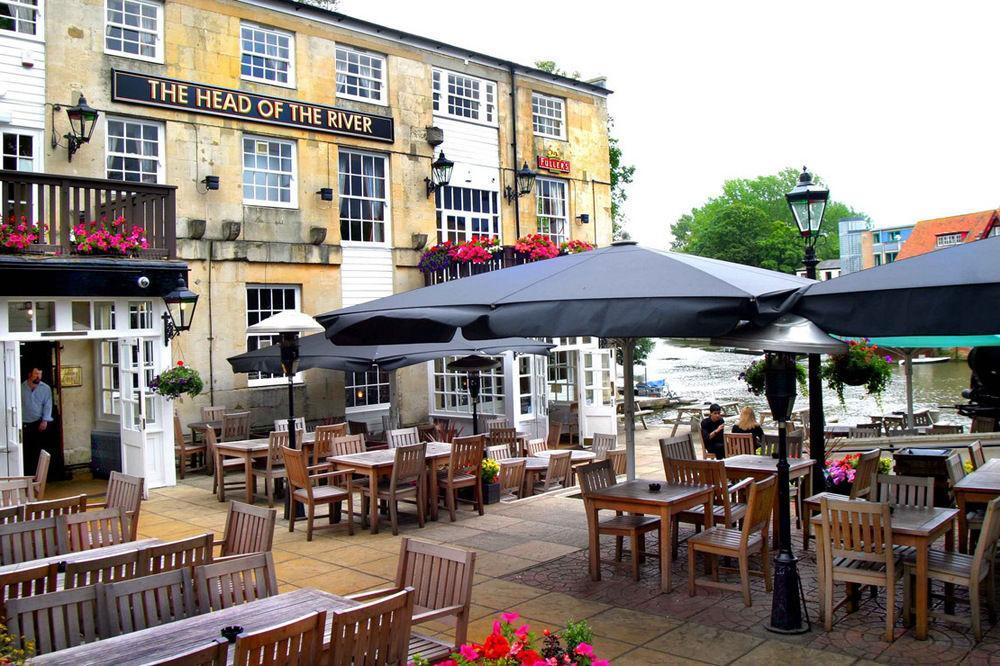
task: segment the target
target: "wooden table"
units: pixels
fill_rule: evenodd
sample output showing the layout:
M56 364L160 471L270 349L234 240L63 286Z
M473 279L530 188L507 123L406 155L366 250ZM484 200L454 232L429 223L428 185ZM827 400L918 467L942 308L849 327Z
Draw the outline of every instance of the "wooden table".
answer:
M196 443L201 432L206 428L211 427L216 431L216 434L220 434L222 429L223 420L215 420L211 421L198 421L189 423L188 426L191 431L192 439L192 444Z
M533 494L533 485L538 475L545 472L548 467L548 458L532 456L530 457L518 457L508 458L502 461L502 463L523 461L525 464L525 474L522 482L522 486L519 490L518 497L523 498Z
M706 485L691 485L669 484L661 480L638 479L614 485L591 495L586 500L589 537L589 565L591 580L601 580L599 538L597 531L600 509L659 516L661 591L668 593L671 589L672 515L703 504L706 529L713 525L713 506L714 488ZM649 483L660 483L661 489L655 493L649 490Z
M555 449L547 449L535 453L534 457L543 458L547 460L552 454L567 451L571 453L571 463L578 464L592 461L596 459L596 454L591 451L571 449L565 449L561 450Z
M266 459L269 453L269 438L259 438L257 439L239 440L227 442L219 442L215 445L216 451L216 471L223 476L222 458L227 457L239 458L243 460L246 478L246 501L249 505L254 503L253 460L259 458ZM297 447L309 449L315 440L315 432L306 432L301 440L297 436L296 441ZM225 501L224 477L218 484L217 494L220 502Z
M995 458L986 461L983 466L967 475L954 486L954 492L958 509L958 528L959 552L968 553L968 534L967 505L978 503L985 504L1000 495L1000 458Z
M377 489L379 477L391 476L395 455L394 448L340 456L332 456L327 459L336 470L351 469L359 473L368 474L371 489ZM438 495L437 470L446 466L451 455L451 443L428 442L426 452L428 467L429 496L431 503L431 517L436 520L438 513ZM378 522L379 518L377 497L373 497L370 506L370 530L375 535L378 531Z
M724 458L728 478L735 481L749 477L753 478L755 482L767 479L777 474L777 459L770 456L746 455ZM809 458L789 458L789 480L801 478L799 491L802 498L811 496L811 468L815 461ZM779 544L779 499L780 493L775 493L774 508L772 512L772 540L776 550Z
M703 418L703 407L680 406L676 408L677 414L672 422L673 426L671 433L671 437L675 436L678 428L684 421L684 415L686 414L690 417L696 417L699 419Z
M957 509L936 507L931 509L899 507L892 510L891 523L894 545L913 547L916 551L916 570L915 593L916 618L915 637L919 640L927 639L929 610L928 603L928 555L931 544L943 535L946 536L945 546L948 551L954 550L953 527L955 515L960 513ZM822 564L827 541L822 525L822 515L812 517L812 525L817 538L817 571L820 600L820 614L824 606L824 592L825 568Z
M20 563L0 566L0 575L16 572L24 569L56 563L69 563L122 554L136 552L143 548L164 543L161 539L147 538L104 547L52 556L51 557L31 560Z

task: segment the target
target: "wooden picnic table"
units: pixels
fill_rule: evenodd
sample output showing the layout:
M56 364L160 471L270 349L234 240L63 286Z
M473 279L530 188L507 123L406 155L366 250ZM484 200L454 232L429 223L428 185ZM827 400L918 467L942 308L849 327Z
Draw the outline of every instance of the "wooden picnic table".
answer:
M968 553L968 521L967 516L969 504L987 503L1000 495L1000 458L994 458L986 461L984 465L967 475L956 484L953 489L958 509L958 529L959 551L963 553Z
M727 478L736 481L749 477L753 478L755 482L764 480L777 474L777 467L778 459L770 456L750 455L742 455L724 458ZM801 479L799 490L801 497L808 497L812 494L811 487L811 468L815 461L809 458L789 458L789 480ZM775 493L774 508L772 512L772 539L776 550L779 544L779 493Z
M923 640L927 639L929 614L928 583L928 559L931 544L945 534L945 546L948 551L954 550L953 526L956 514L960 514L959 509L935 507L930 509L903 507L894 507L890 519L894 546L914 547L916 554L916 568L915 597L916 615L915 638ZM825 571L822 563L825 553L827 539L822 526L822 515L816 515L811 520L817 543L817 571L820 600L820 614L824 607L824 591Z
M395 455L393 448L326 458L336 470L351 469L359 473L368 474L371 489L377 489L379 477L391 477ZM451 443L428 442L426 450L428 469L429 496L431 504L431 518L436 520L438 513L438 497L437 470L446 467L451 455ZM377 533L379 517L377 497L370 504L370 527L372 535Z
M705 529L713 526L713 506L714 488L706 485L669 484L661 480L636 479L614 485L591 494L586 500L589 537L589 566L591 579L596 581L601 579L599 537L597 531L600 509L659 516L660 520L659 535L659 546L661 581L661 591L668 593L671 589L672 516L700 505L704 505ZM660 483L660 490L655 492L649 489L649 483Z
M44 565L76 562L98 558L124 554L138 551L143 548L164 543L161 539L147 538L98 548L52 556L45 558L35 559L19 563L0 566L0 575L12 573L25 569ZM59 580L60 589L62 584L62 578L60 575Z
M254 503L253 460L259 458L266 459L269 453L269 438L257 438L256 439L238 440L226 442L217 442L215 446L216 450L216 470L223 470L221 461L224 456L243 459L246 478L246 501L249 505ZM296 443L299 448L309 449L315 440L315 432L305 432L301 439L296 437ZM225 502L224 478L218 484L217 494L220 502Z

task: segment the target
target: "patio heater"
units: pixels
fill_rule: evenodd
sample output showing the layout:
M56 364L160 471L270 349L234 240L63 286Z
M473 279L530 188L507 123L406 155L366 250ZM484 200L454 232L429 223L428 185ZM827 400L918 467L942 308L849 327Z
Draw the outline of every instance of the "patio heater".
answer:
M468 379L468 389L472 405L473 435L479 434L478 411L478 402L481 386L481 372L496 368L501 365L501 360L477 355L470 355L450 362L446 366L448 370L466 372Z

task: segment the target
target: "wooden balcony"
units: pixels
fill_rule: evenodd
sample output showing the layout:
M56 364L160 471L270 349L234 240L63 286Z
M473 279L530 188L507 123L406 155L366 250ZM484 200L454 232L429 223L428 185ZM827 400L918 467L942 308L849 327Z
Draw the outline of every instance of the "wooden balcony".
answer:
M435 285L440 283L501 269L525 263L523 259L515 253L513 246L503 246L503 252L498 253L488 262L480 264L467 263L459 264L454 264L442 270L424 274L425 280L425 286Z
M12 216L17 220L23 217L36 224L45 226L39 241L23 252L27 254L53 254L72 256L75 250L73 227L78 224L106 218L110 220L122 215L129 227L138 226L144 229L149 248L135 252L133 256L145 259L176 259L176 186L63 176L54 174L0 170L0 197L5 221Z

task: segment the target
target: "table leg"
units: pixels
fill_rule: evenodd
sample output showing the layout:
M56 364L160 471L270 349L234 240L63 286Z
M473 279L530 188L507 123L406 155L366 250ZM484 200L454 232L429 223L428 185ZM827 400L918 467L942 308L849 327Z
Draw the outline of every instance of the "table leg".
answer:
M220 502L225 502L225 491L224 484L225 480L223 470L223 455L216 450L215 459L215 465L214 474L217 480L217 497Z
M379 518L378 505L379 501L378 496L378 476L377 471L373 466L369 470L369 488L371 495L370 510L370 530L372 534L377 534Z
M814 526L814 531L816 542L816 566L818 589L819 615L818 622L822 624L825 620L825 551L825 545L826 541L823 532L822 525ZM807 515L803 520L809 519Z
M929 544L925 541L917 545L916 564L915 596L916 614L916 620L915 639L920 640L926 640L928 629L928 556Z
M252 463L252 457L248 451L244 458L245 484L246 488L245 489L246 503L252 505L254 502L254 489Z
M668 506L661 507L660 524L660 547L661 591L668 594L672 588L671 571L672 538L673 534L671 512ZM706 521L711 521L710 511ZM635 552L632 557L636 557Z
M428 495L430 499L430 516L432 520L438 520L439 512L439 485L437 481L437 463L431 460L429 463L430 472L428 482L430 486Z
M968 526L966 506L966 499L964 493L956 493L956 498L958 510L958 529L959 553L968 554Z
M600 562L600 540L598 532L599 510L588 504L587 509L587 514L589 538L589 553L588 551L590 575L592 581L597 581L601 580Z
M954 614L955 610L955 598L954 593L955 589L955 585L951 583L945 583L945 612L949 614ZM945 549L949 552L954 552L955 547L954 530L954 526L945 533Z

